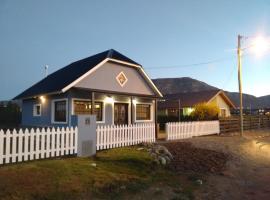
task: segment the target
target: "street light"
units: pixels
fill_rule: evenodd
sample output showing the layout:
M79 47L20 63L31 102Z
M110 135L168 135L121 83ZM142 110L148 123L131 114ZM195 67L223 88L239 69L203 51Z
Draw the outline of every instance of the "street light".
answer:
M238 67L238 80L239 90L240 108L240 135L243 136L243 107L242 88L242 51L249 48L258 56L260 56L264 53L269 49L269 41L267 41L264 37L260 36L255 37L255 38L251 45L247 47L242 48L241 44L242 40L243 39L247 39L250 37L246 37L239 35L238 36L238 45L237 49Z

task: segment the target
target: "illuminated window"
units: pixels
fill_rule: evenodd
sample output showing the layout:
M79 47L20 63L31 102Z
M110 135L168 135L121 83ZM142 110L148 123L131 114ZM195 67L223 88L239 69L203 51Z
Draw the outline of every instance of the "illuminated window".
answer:
M41 104L34 104L33 109L33 116L41 116Z
M91 101L85 100L74 100L74 115L87 115L91 114ZM101 102L95 102L95 108L96 120L98 121L102 121L103 117L102 115L103 109L103 103Z
M151 118L151 105L149 104L136 104L136 120L150 120Z
M179 114L179 110L177 109L168 109L168 115L171 116L177 116L175 117L179 116L178 112Z

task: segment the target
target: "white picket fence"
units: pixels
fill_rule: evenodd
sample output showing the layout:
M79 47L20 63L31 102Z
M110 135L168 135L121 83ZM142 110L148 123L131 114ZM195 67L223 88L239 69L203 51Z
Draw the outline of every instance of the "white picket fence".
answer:
M56 128L48 129L32 129L29 131L28 129L16 131L15 129L12 131L8 130L5 132L2 130L0 130L0 165L3 164L19 162L46 158L57 157L59 156L76 154L77 152L78 128L70 128Z
M153 123L141 123L143 124L121 125L110 125L98 126L97 129L97 150L107 149L126 146L134 145L143 142L155 142L155 124Z
M202 121L198 122L174 122L166 123L166 130L167 140L173 140L189 138L196 136L201 136L205 135L218 134L220 133L220 130L219 121Z

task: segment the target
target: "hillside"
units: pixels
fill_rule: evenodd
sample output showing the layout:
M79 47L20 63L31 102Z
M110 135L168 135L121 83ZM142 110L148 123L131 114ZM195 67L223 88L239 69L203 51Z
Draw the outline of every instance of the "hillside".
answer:
M211 86L201 81L187 77L182 77L184 78L167 78L153 79L153 81L157 87L158 87L162 94L184 93L187 92L195 92L209 90L214 90L218 89L218 88Z
M159 89L163 95L164 94L182 93L189 92L194 92L210 90L214 90L219 89L206 83L198 80L187 77L182 77L184 78L167 78L153 79L153 81ZM243 99L244 107L260 108L269 107L270 107L270 95L260 97L256 97L252 95L247 94L243 94ZM239 93L235 92L230 92L226 91L226 93L231 99L235 104L237 106L239 106Z

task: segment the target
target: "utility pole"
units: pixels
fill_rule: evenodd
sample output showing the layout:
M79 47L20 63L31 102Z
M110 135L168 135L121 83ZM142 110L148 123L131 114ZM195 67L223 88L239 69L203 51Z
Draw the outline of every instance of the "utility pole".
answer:
M237 49L238 65L238 78L239 90L240 106L240 136L243 136L243 106L242 89L242 64L241 59L242 55L241 44L241 39L244 38L240 35L238 35L238 45Z

